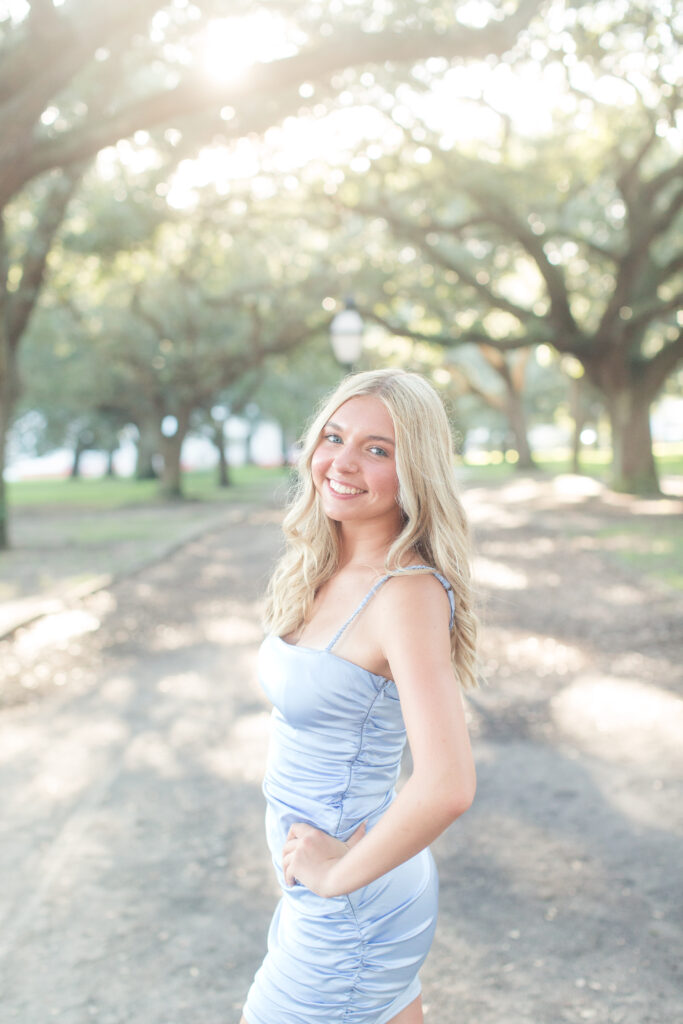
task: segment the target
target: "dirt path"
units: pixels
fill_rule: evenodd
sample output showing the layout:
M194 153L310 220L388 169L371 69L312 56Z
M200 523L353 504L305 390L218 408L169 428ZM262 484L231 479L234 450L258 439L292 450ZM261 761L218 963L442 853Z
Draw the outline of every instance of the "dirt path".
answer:
M0 822L0 1023L229 1024L236 1021L245 991L264 950L265 932L276 895L263 834L261 784L269 712L255 680L259 595L279 542L276 512L253 512L192 542L167 561L82 602L77 608L36 624L0 647L7 694L18 675L28 673L40 698L0 713L0 765L3 812ZM484 665L491 682L468 703L480 781L475 807L434 847L442 880L441 918L435 946L422 975L428 1022L438 1024L551 1024L579 1021L670 1024L679 1018L683 994L680 975L683 828L680 597L610 565L592 543L593 532L607 521L651 512L599 499L576 500L547 482L523 480L501 488L469 490L467 500L478 534L478 574L485 598Z

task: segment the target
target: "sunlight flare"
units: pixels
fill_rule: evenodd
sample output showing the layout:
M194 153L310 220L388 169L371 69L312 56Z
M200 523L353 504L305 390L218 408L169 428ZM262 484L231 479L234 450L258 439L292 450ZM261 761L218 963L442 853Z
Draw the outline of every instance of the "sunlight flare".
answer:
M296 52L296 47L290 39L287 24L281 16L261 10L247 16L212 19L208 22L205 36L202 61L206 73L216 81L226 84L241 82L254 64L289 56Z

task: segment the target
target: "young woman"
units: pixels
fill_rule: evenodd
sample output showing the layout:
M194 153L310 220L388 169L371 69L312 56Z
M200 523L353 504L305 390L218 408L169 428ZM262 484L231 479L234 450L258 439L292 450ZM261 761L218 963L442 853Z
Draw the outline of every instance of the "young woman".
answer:
M473 686L476 624L471 605L466 520L454 484L450 430L439 396L421 376L397 370L357 373L345 379L310 426L299 462L299 491L284 522L287 547L270 583L267 621L270 631L260 651L260 680L273 705L271 745L265 780L267 838L283 894L270 925L267 954L247 996L242 1024L422 1024L419 970L431 945L437 914L437 875L428 845L472 804L475 776L459 686ZM397 796L394 789L406 736L412 753L413 771Z

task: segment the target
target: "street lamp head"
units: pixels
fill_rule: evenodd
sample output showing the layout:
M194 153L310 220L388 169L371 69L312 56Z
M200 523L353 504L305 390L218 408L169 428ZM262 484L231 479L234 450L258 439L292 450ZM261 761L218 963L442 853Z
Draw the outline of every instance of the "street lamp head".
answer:
M344 310L340 311L333 319L330 325L330 339L334 354L338 362L349 369L359 360L362 350L364 325L362 317L354 305L353 300L348 299Z

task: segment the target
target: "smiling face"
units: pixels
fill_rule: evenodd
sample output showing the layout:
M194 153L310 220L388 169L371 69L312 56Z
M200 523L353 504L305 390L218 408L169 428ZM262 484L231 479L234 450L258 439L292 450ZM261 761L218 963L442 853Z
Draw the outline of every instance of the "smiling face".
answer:
M327 517L339 522L386 521L387 530L394 534L400 530L402 518L397 499L399 485L395 457L395 434L392 419L384 403L374 395L361 395L350 399L336 409L322 431L311 461L313 482Z

